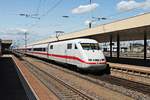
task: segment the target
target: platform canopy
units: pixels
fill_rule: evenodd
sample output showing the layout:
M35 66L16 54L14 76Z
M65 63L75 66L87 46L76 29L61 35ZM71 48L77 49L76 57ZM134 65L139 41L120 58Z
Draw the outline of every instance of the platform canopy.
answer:
M3 49L9 49L10 45L11 47L12 41L13 40L1 40L2 48Z
M125 19L120 20L105 24L94 27L95 28L85 29L83 30L70 33L62 34L64 35L59 36L59 40L68 40L66 39L83 38L93 38L99 41L100 42L105 42L109 41L109 37L111 33L114 41L116 40L116 34L119 34L120 36L120 41L138 40L143 40L144 35L144 32L149 33L150 33L150 13L146 13L144 14L143 14L136 16ZM58 39L54 37L52 38L44 39L44 40L33 43L34 44L45 43L55 41L57 41ZM147 39L150 39L150 34L147 34Z

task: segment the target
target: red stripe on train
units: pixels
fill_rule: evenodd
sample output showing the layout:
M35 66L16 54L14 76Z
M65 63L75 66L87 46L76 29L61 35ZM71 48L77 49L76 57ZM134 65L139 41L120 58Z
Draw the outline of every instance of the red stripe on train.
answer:
M87 62L77 57L73 56L64 55L50 54L43 52L29 52L31 53L44 55L56 57L61 58L70 59L79 61L83 63L90 64L106 64L106 61L102 61L98 63L96 62Z

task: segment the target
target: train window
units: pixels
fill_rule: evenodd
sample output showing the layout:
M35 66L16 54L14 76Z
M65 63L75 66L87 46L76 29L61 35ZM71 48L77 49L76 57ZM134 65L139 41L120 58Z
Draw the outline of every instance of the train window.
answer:
M75 49L77 49L77 45L75 43Z
M72 44L67 44L67 49L72 49Z
M31 51L31 48L29 48L28 51Z
M43 51L43 48L39 48L39 51Z
M40 51L40 48L36 48L36 51Z
M33 51L35 51L35 48L33 48Z
M46 48L43 48L43 51L46 51Z
M53 45L52 46L51 44L50 49L53 49Z
M37 51L37 48L34 48L34 51Z
M45 48L34 48L33 51L45 51Z
M96 43L81 43L82 48L85 50L100 50L99 47L100 46Z

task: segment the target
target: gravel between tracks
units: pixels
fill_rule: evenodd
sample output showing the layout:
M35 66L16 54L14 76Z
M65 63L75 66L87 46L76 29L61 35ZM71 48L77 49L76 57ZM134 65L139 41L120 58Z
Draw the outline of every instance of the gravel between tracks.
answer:
M36 61L44 63L52 67L56 68L60 70L62 70L68 73L70 73L78 77L91 81L97 84L98 82L98 84L111 90L117 91L118 92L131 97L137 100L150 100L150 95L144 94L137 91L131 90L132 89L127 89L121 86L114 85L110 83L104 82L106 81L101 81L101 80L89 77L85 75L82 75L73 71L63 68L57 66L53 64L50 64L46 62L39 60ZM131 84L126 84L129 85ZM148 94L150 94L149 92Z
M35 59L37 60L34 60L30 58L25 58L29 60L28 61L37 66L42 70L44 70L46 72L51 73L57 77L62 79L68 83L69 84L79 89L80 90L85 92L88 93L88 94L93 96L98 99L103 100L101 99L114 100L120 100L120 98L124 99L125 100L130 100L134 99L130 97L118 92L110 90L110 89L104 87L104 86L98 84L92 83L94 82L89 81L77 76L78 75L70 74L69 74L61 70L59 70L56 68L50 67L50 66L51 65L51 66L55 66L56 65L52 65L50 63L49 67L48 65L47 65L43 63L40 62L42 61ZM108 84L103 84L106 85Z

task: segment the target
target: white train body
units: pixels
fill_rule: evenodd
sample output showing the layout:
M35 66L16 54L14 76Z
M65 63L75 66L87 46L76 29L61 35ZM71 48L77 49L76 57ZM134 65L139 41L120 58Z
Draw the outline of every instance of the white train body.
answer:
M48 59L63 63L65 63L77 66L79 68L81 68L87 70L102 70L106 69L107 66L105 57L103 53L99 48L98 42L92 39L73 39L75 40L70 40L55 42L45 44L41 44L35 45L28 47L27 52L30 55L32 55Z

